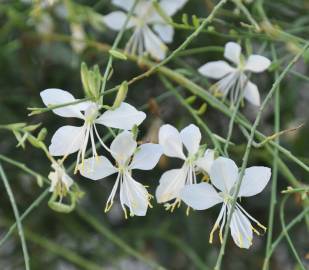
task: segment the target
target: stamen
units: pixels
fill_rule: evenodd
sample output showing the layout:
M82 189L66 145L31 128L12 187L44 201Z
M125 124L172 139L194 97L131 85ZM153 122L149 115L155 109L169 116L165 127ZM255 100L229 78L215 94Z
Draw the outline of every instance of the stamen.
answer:
M178 198L177 197L173 203L168 203L164 204L165 209L166 211L170 211L171 213L176 209L174 208L179 208L181 204L181 200Z
M189 205L186 210L186 215L189 216L190 212L191 207L190 209Z
M111 152L109 148L108 148L102 140L99 135L95 124L93 124L94 130L97 137L100 143L103 147L103 148L109 152L110 154Z
M237 203L237 207L251 220L257 224L258 226L264 230L264 234L267 230L267 227L266 227L260 223L247 212L246 211L241 205Z
M222 218L224 213L225 213L226 204L223 204L223 205L221 209L217 219L210 233L209 242L210 243L214 242L213 241L213 235L215 231L219 228L219 224Z
M106 203L105 209L105 213L109 211L111 208L113 204L114 199L118 186L121 175L122 174L118 173L117 178L111 192L111 194L110 194Z

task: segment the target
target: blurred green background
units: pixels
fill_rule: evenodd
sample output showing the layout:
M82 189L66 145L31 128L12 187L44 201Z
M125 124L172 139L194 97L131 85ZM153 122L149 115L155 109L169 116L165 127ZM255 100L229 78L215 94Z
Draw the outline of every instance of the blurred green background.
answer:
M105 203L113 184L113 178L94 183L74 174L74 179L86 194L77 207L81 210L67 215L54 212L48 207L46 198L23 222L26 233L32 269L94 269L98 266L102 269L154 269L151 261L170 269L207 269L215 263L220 245L217 235L213 245L208 244L209 233L219 212L219 206L207 211L192 212L186 217L184 205L171 214L153 200L153 207L145 217L136 217L125 220L119 204L115 203L108 215L104 213ZM48 128L47 145L56 129L65 124L79 125L78 120L61 118L50 112L28 118L27 107L43 107L39 94L45 88L59 88L69 91L77 98L82 98L83 92L80 77L80 65L83 60L89 66L98 64L103 73L109 55L86 44L78 48L70 40L74 26L83 32L85 39L112 45L116 33L106 28L100 21L100 16L116 9L109 1L30 1L0 0L0 125L18 122L39 123ZM291 60L301 43L298 39L277 37L269 38L264 33L258 34L243 26L239 22L249 22L233 3L228 3L218 14L213 24L216 30L203 33L190 44L190 48L201 48L209 46L223 46L227 41L234 40L249 44L255 52L265 46L262 54L272 59L270 45L274 46L279 60L277 66L278 72ZM304 124L300 129L287 133L280 138L281 144L308 164L309 130L307 123L309 113L308 58L304 57L295 66L281 85L281 130ZM154 98L167 91L156 75L154 75L131 86L127 101L137 107L150 103L146 111L148 118L141 128L141 139L156 134L159 123L171 123L180 129L194 120L172 95L155 103ZM265 0L264 9L274 25L300 40L309 40L309 1ZM265 253L266 235L254 238L254 243L250 250L240 249L229 239L222 268L228 270L261 269ZM0 129L0 153L25 164L46 177L50 170L50 164L43 153L29 145L24 150L16 147L17 143L12 133ZM40 188L33 177L7 163L1 162L10 182L21 214L45 189ZM197 68L208 61L222 59L221 49L197 54L190 54L174 59L168 66L183 74L206 89L209 83L196 72ZM21 247L17 232L0 247L0 270L24 269ZM267 226L270 191L270 184L260 195L241 201L245 209L263 224ZM144 67L129 61L115 61L113 75L108 84L110 88L145 71ZM303 221L293 229L290 234L303 262L309 267L309 245L308 228ZM282 240L271 260L271 270L298 269L286 241ZM174 160L162 158L155 171L136 174L138 179L149 187L153 195L162 171L178 165ZM0 184L0 235L4 235L15 219L3 184ZM225 138L229 119L209 106L202 118L214 132ZM180 23L182 13L206 18L216 1L190 0L174 19ZM236 127L232 140L238 145L231 148L232 156L239 166L247 141ZM274 71L251 77L258 85L263 99L274 81ZM262 148L252 150L249 164L272 166L272 157ZM268 136L273 133L273 103L264 112L259 130ZM300 196L292 195L285 210L287 222L302 210ZM188 30L176 30L174 42L168 46L171 51L181 44L192 31ZM299 181L306 183L309 177L296 165L287 161L288 166ZM278 204L282 198L280 191L290 185L279 170L278 187ZM257 110L248 104L241 110L249 119L253 120ZM256 3L245 3L257 20L261 20ZM275 237L282 231L277 207L274 230ZM123 48L130 35L128 30L119 48ZM178 88L185 98L191 96L182 89ZM198 107L204 102L197 100L194 106ZM233 39L234 33L238 33L238 39ZM106 99L107 103L112 103L113 99ZM204 135L204 142L210 141ZM90 220L95 219L91 226Z

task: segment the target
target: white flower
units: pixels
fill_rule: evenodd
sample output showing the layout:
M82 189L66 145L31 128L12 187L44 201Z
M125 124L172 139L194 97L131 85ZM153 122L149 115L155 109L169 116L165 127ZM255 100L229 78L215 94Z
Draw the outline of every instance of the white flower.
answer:
M130 216L136 215L139 216L145 216L149 205L150 196L144 186L132 178L132 170L136 169L145 170L150 170L154 168L162 154L162 150L161 145L149 143L144 144L137 148L137 144L133 137L132 132L124 131L116 136L110 147L111 153L116 162L115 166L112 165L108 159L102 156L86 159L84 165L84 169L80 171L82 175L93 180L99 180L115 173L117 173L117 178L110 195L107 201L105 211L109 210L113 204L114 198L119 185L120 187L120 202L127 218L127 216L125 205L130 209Z
M88 101L59 108L53 110L54 113L63 117L73 117L82 119L85 123L81 126L75 126L67 125L60 128L56 131L51 140L51 144L49 147L50 154L54 156L64 156L63 160L70 154L78 151L76 166L81 161L83 162L89 139L90 138L93 156L97 156L94 136L94 132L102 146L106 148L99 135L96 126L98 124L113 128L129 130L135 125L138 125L142 123L146 116L144 112L138 111L132 106L123 102L119 107L114 110L107 110L100 116L99 110L100 108L98 103ZM58 89L46 89L40 93L43 103L47 106L57 105L77 101L69 92Z
M196 171L202 171L208 173L214 158L214 150L206 150L205 153L201 153L200 148L201 134L199 129L196 125L191 124L186 127L179 133L177 129L172 126L167 124L162 126L159 131L159 143L163 148L163 152L166 156L179 158L185 161L180 169L174 169L167 171L161 176L159 185L156 191L156 198L159 203L163 203L175 199L174 204L166 204L167 208L173 210L177 204L181 203L179 198L180 192L185 185L189 185L197 183L196 176ZM183 143L185 146L187 151L187 155L184 154L183 149Z
M235 105L239 99L243 97L256 106L260 106L260 95L257 86L249 80L245 73L246 71L250 72L259 73L265 71L271 63L270 60L263 56L252 54L245 60L241 52L241 48L238 43L228 42L225 46L224 57L228 60L234 63L237 67L232 67L226 62L221 60L207 63L199 68L199 72L205 76L214 79L221 79L213 86L216 90L218 89L223 95L225 98L229 93L232 106Z
M160 60L164 59L167 49L166 43L172 42L174 33L173 27L167 24L164 20L158 13L150 0L140 0L136 6L133 14L128 23L127 28L134 28L133 33L126 46L126 50L128 53L141 55L145 52L147 52L154 58ZM123 26L127 16L123 11L115 11L103 17L104 23L110 28L114 30L119 31ZM162 0L158 3L167 16L173 16L188 0ZM129 11L133 5L134 1L132 0L113 0L112 3L117 6L127 11Z
M69 190L71 186L74 182L71 177L67 175L63 167L58 164L54 162L53 162L51 166L54 171L50 172L48 176L48 177L51 181L51 185L49 191L51 192L55 192L61 197L66 195L66 194Z
M226 219L227 216L230 210L236 183L239 177L238 169L235 163L231 159L220 157L214 161L210 171L210 178L212 183L219 191L218 193L212 185L206 183L202 183L185 187L181 192L181 199L192 208L198 210L203 210L211 207L219 203L224 203L210 235L209 242L212 243L213 239L213 233L220 227L219 236L222 243L222 234ZM234 241L239 248L249 248L252 244L253 232L259 235L259 232L251 225L250 220L257 224L260 227L265 230L267 229L244 210L239 203L237 203L233 213L230 226L231 233ZM261 192L265 187L269 181L271 176L271 172L270 168L259 166L255 166L246 169L241 185L238 197L246 197L253 196Z

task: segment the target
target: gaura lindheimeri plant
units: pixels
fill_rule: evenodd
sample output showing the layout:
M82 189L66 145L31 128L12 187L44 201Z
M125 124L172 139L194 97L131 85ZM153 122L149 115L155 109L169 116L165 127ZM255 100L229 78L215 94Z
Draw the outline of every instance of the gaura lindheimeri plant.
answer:
M200 67L198 70L201 74L212 79L220 79L217 83L212 86L212 89L222 94L224 99L229 93L231 105L236 105L238 101L244 97L247 100L252 104L256 106L260 106L260 95L257 86L248 79L246 72L260 73L266 70L269 66L271 62L270 60L263 56L254 54L250 55L247 60L241 53L241 48L239 44L232 42L228 42L225 46L224 57L237 66L235 67L231 66L225 61L215 61L207 63Z
M210 150L205 151L200 147L201 133L198 127L192 124L189 125L179 132L176 128L167 124L161 127L159 131L159 143L163 149L163 153L167 156L182 159L184 162L180 169L174 169L166 171L161 177L159 185L156 191L156 198L159 203L164 203L174 199L173 204L166 204L167 210L171 209L173 211L175 207L180 205L180 192L185 185L197 184L196 173L199 172L203 172L204 174L208 174L214 158L214 151ZM183 151L183 144L187 151L186 156Z
M207 209L219 203L223 204L218 217L210 234L209 242L212 243L213 239L213 234L219 227L219 238L222 243L222 234L225 224L227 215L230 211L233 197L239 175L238 169L233 160L219 156L214 162L210 170L210 179L213 186L208 183L203 183L187 186L182 190L180 196L183 201L195 210L202 210ZM251 224L250 219L265 231L267 229L246 212L239 203L237 203L232 216L230 227L232 237L237 246L248 249L252 245L253 231L258 235L261 234ZM271 176L271 172L270 168L259 166L255 166L246 169L243 177L238 196L237 198L253 196L261 192L265 187L269 181Z
M167 49L165 43L169 43L173 41L174 30L172 26L167 24L167 23L157 11L151 0L140 0L136 6L133 13L128 23L127 28L133 28L133 33L127 44L125 50L131 54L143 55L146 51L154 58L160 60L164 59ZM127 16L128 15L121 11L116 11L104 16L104 23L110 28L118 32L123 26ZM163 12L168 16L173 16L188 0L160 0L158 3ZM133 5L134 0L113 0L112 3L117 6L127 11L129 11Z
M145 216L150 202L151 196L143 185L134 180L132 176L132 170L138 169L143 170L150 170L154 168L162 154L162 150L161 146L157 144L147 143L137 147L137 143L130 131L124 131L115 137L110 147L110 152L116 162L115 166L106 158L102 156L98 156L97 158L90 158L85 160L84 168L79 170L83 176L93 180L98 180L107 177L117 172L117 178L107 201L105 210L107 213L113 204L115 195L119 185L120 187L120 203L127 219L126 205L129 208L130 216Z
M108 110L101 114L99 113L100 105L91 101L87 101L59 108L53 109L54 113L63 117L75 117L83 120L83 126L75 126L67 125L60 128L56 131L51 140L51 144L49 147L49 151L52 156L63 156L63 160L69 155L78 151L76 166L85 159L85 154L89 139L91 142L92 152L93 156L97 156L95 141L95 135L105 149L107 148L101 140L96 127L96 123L107 127L120 129L129 130L134 126L142 123L146 116L144 112L138 111L132 106L130 104L122 102L119 107L114 110ZM77 101L70 92L58 89L46 89L40 93L43 103L47 106L52 106Z

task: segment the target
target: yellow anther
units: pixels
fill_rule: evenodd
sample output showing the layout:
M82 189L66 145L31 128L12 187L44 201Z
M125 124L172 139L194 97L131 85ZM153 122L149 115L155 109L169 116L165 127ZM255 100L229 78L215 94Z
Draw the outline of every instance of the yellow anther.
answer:
M123 208L124 213L125 217L125 219L128 219L128 217L127 213L126 208Z
M259 237L260 235L260 234L258 230L256 230L251 224L251 228Z
M210 179L208 175L204 175L202 179L202 182L209 182Z
M107 202L105 208L104 212L107 213L111 208L113 204L113 201L109 201L111 202Z
M265 233L267 231L267 227L266 227L259 223L257 223L258 226L264 230Z
M210 234L209 240L210 241L208 242L212 244L213 242L213 235L214 233L217 229L219 227L218 224L215 224Z
M190 212L190 209L192 208L188 207L187 207L186 211L186 215L189 216Z

